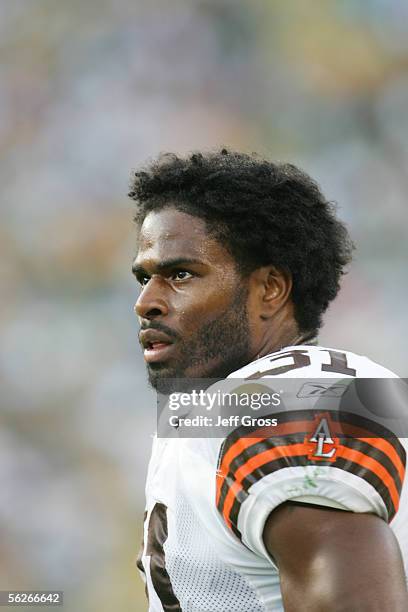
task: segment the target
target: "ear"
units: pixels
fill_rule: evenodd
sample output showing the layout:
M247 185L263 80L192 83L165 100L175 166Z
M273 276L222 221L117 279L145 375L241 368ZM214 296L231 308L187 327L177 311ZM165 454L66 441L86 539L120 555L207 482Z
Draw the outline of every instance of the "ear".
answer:
M257 298L257 306L261 318L265 320L275 315L289 300L292 288L292 279L290 273L284 270L280 270L275 267L270 265L259 268L253 272L253 276L252 280Z

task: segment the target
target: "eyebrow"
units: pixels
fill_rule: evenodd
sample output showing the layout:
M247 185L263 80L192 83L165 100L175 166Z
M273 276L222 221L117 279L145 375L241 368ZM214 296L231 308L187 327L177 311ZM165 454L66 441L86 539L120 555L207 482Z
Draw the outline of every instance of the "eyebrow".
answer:
M154 269L159 273L182 265L203 264L204 262L198 259L190 258L180 257L161 261L154 265ZM145 269L142 265L133 262L131 270L135 276L139 276L147 273Z

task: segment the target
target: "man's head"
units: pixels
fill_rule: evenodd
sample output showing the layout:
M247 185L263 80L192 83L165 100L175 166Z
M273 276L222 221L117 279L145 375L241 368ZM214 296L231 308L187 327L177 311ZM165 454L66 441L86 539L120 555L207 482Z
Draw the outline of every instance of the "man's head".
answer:
M321 318L329 303L337 294L343 269L350 259L351 245L344 225L335 218L332 206L324 198L315 182L293 165L268 162L255 156L222 150L218 153L196 154L184 159L171 154L162 156L147 168L135 173L130 195L137 203L135 220L140 230L137 256L133 267L144 288L136 305L142 328L141 338L152 384L165 377L222 377L250 361L302 336L315 334L321 324Z

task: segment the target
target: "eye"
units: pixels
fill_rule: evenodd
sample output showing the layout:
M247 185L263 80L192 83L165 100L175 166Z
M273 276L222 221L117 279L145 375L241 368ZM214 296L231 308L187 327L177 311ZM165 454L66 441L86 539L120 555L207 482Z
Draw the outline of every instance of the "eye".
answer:
M150 277L145 275L141 275L137 277L137 279L140 285L143 287L149 282L150 278Z
M193 275L189 272L185 270L176 270L178 271L174 271L171 275L172 280L185 280L191 278Z

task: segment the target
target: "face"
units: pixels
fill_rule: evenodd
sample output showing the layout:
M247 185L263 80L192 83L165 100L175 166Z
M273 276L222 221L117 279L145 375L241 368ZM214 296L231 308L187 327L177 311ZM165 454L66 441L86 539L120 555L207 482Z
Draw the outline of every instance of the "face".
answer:
M134 307L140 322L140 338L151 384L156 388L164 389L164 380L171 378L222 378L250 361L249 350L249 325L247 313L247 301L248 289L237 270L234 260L220 243L209 235L203 220L172 208L168 208L147 214L140 231L137 254L132 269L143 289Z

